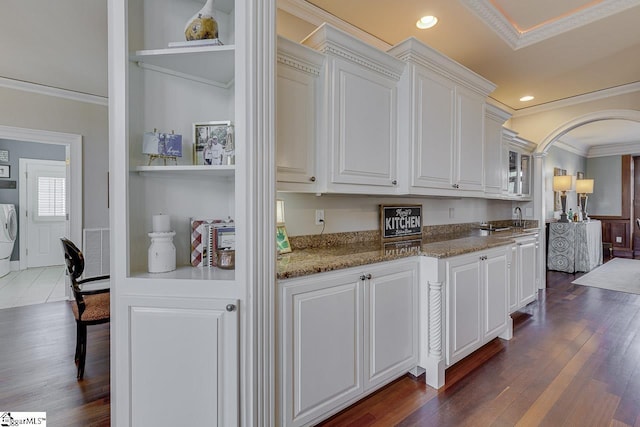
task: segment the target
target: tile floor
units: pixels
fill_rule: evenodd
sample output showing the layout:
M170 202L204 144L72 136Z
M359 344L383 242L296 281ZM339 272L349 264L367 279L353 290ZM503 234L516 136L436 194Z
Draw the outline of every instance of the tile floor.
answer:
M17 271L12 271L7 275L0 278L0 309L62 300L66 299L65 293L66 281L64 265L57 266L34 268Z

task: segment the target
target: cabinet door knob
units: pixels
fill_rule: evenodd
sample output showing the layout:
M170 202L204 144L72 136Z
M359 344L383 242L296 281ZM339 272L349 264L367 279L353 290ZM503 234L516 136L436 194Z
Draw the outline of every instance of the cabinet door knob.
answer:
M364 274L362 275L358 278L362 281L363 281L367 278L366 277Z
M312 182L315 182L316 181L316 177L315 176L311 176L309 180Z
M392 183L392 185L395 185L393 186L397 185L397 180L393 180Z
M458 189L459 188L459 184L452 184L452 187Z
M233 312L236 311L237 308L235 304L229 304L226 306L226 310L229 312Z
M367 274L366 277L367 280L371 280L372 279L372 275L371 274Z

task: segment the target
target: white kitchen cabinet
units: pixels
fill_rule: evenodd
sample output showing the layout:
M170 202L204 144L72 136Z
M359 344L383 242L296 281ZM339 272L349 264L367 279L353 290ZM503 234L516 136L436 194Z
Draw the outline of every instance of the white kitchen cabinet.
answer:
M503 194L514 200L530 200L532 193L532 171L533 161L531 153L536 145L519 137L516 132L504 128L503 135L503 164L502 168L503 172Z
M495 89L495 85L415 39L411 38L391 48L388 52L408 64L400 82L400 139L408 147L401 152L400 164L409 164L407 192L416 194L461 195L460 190L481 196L484 185L484 128L486 96Z
M538 234L534 235L518 238L514 247L513 258L511 265L512 272L510 276L510 298L509 311L513 312L523 307L537 299L537 260Z
M448 261L447 302L447 316L448 344L446 348L447 365L451 365L479 347L482 341L481 324L482 316L481 312L482 306L482 277L480 256L475 254L472 256L452 259Z
M398 185L397 84L405 65L391 56L325 23L305 39L302 43L325 54L322 106L322 120L320 144L323 149L319 152L320 167L323 171L320 189L327 192L378 194L396 194Z
M260 231L250 207L260 201L263 209L276 191L259 186L261 181L268 181L269 171L261 169L261 150L272 153L272 95L275 83L263 80L263 75L273 76L275 61L273 41L275 5L271 0L216 0L215 13L222 45L182 45L170 48L169 43L184 42L184 25L204 5L205 1L163 0L109 0L109 117L111 261L111 326L112 424L117 426L170 425L165 409L176 412L187 425L239 426L242 414L258 412L247 385L255 383L253 368L240 380L240 363L254 367L252 308L256 303L247 304L247 296L264 258L252 255ZM191 266L191 219L223 219L233 217L235 228L235 270ZM232 121L235 160L219 166L196 165L194 159L194 123ZM148 273L148 255L153 214L169 214L176 255L176 270L163 273ZM165 163L160 160L149 166L149 157L143 154L143 133L153 131L182 134L182 155ZM261 249L265 259L275 251Z
M508 309L507 304L508 290L507 249L496 251L475 253L467 256L454 257L447 261L448 278L447 289L447 326L448 330L447 365L452 365L500 334L507 328Z
M278 52L277 60L276 139L277 148L276 153L277 181L278 191L317 192L319 181L317 175L316 155L320 116L321 82L321 71L325 56L306 47L279 36L277 40Z
M396 261L384 266L372 266L365 268L365 333L365 391L380 385L415 367L417 362L417 299L417 261L413 260Z
M278 284L280 306L278 328L280 332L278 369L280 378L280 425L287 426L312 425L360 399L368 393L396 378L416 366L417 348L417 266L416 260L401 260L375 265L365 266L282 281Z
M484 173L484 193L500 195L505 187L506 192L506 171L503 166L503 157L508 154L503 153L503 125L511 116L510 114L488 103L485 107Z
M167 425L166 413L158 408L172 408L180 413L182 421L191 425L215 425L224 426L239 425L238 413L233 409L237 405L239 356L238 345L238 300L210 299L127 297L131 363L130 385L131 391L131 425L136 426L152 425L157 426ZM197 389L192 389L197 383Z
M479 94L459 84L456 88L457 130L456 135L456 154L454 164L454 182L457 189L470 190L482 191L484 187L484 113L486 95Z
M425 369L426 384L438 389L444 385L445 370L496 337L510 339L512 335L512 323L508 315L508 300L509 286L508 263L511 247L507 245L499 247L443 259L422 257L420 263L420 334L419 366Z

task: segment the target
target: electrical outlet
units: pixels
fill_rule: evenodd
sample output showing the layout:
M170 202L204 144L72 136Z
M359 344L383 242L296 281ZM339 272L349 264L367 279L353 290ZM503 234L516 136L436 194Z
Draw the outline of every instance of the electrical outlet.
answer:
M324 210L320 209L315 211L315 224L318 225L322 225L324 222Z
M622 243L622 237L620 236L616 236L616 243Z
M449 209L449 218L451 219L455 218L455 208L451 207Z

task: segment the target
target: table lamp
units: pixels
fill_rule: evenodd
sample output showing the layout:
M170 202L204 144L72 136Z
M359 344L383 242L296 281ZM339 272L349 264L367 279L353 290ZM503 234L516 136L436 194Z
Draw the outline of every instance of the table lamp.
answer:
M582 217L584 221L589 220L586 209L587 205L588 194L592 194L594 186L594 179L580 179L576 181L576 192L580 195L580 199L582 210Z
M561 201L562 211L561 216L559 222L565 223L570 221L567 219L566 208L566 191L571 191L572 181L572 175L564 175L560 176L553 176L553 191L561 191Z

